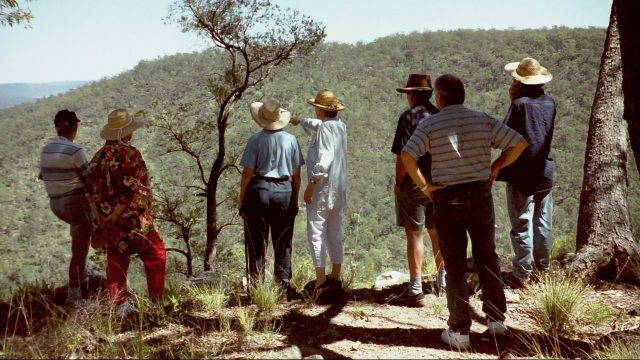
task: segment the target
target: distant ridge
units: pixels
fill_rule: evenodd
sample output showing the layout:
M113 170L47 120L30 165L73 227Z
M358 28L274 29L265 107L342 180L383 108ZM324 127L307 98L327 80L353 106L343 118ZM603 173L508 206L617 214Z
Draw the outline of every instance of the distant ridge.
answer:
M57 82L33 83L14 83L0 84L0 109L7 108L24 103L32 102L40 98L64 93L68 91L82 86L92 81L59 81Z

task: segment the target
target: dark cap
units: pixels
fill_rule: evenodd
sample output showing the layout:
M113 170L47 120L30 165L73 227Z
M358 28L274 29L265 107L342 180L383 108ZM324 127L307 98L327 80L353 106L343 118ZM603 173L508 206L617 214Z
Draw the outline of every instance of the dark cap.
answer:
M81 121L77 117L75 112L66 109L58 112L54 119L54 124L56 129L63 130L71 127L75 125Z

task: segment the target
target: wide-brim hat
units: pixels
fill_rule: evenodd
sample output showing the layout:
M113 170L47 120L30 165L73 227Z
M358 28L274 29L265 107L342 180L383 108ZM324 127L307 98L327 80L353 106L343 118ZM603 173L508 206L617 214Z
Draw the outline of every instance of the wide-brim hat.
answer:
M289 122L291 118L291 112L281 108L279 101L273 98L268 98L261 102L255 102L250 105L250 112L254 121L263 128L267 130L278 130L284 128Z
M339 111L345 109L346 107L343 103L338 100L332 91L325 89L318 92L315 98L307 100L307 103L315 107L328 111Z
M505 65L504 69L506 73L510 74L515 80L527 85L535 85L544 84L552 80L552 74L535 59L530 57L525 57L522 61L509 63Z
M406 86L402 87L396 88L396 92L405 93L416 91L428 91L432 90L431 79L429 75L423 74L410 74L408 78Z
M124 109L117 109L108 114L108 122L102 129L100 133L100 137L105 140L119 140L131 134L136 130L146 125L144 122L140 121L129 115L128 111Z

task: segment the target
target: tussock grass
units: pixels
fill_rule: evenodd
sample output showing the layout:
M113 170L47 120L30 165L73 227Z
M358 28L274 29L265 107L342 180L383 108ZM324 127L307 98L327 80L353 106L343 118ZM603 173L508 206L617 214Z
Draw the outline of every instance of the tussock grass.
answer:
M256 326L257 320L255 314L245 307L238 307L237 314L238 320L241 330L243 334L248 335L253 333Z
M542 277L538 283L533 284L525 289L523 298L528 299L529 306L525 308L524 313L544 332L556 336L562 333L568 329L573 325L580 314L584 295L587 287L578 280L573 278L549 275Z
M611 342L595 352L594 357L596 359L640 359L640 343L636 341L637 342L626 341L619 339L613 339Z
M299 292L303 291L306 284L315 279L315 269L311 261L307 256L301 260L297 260L292 266L293 272L292 270L291 286Z
M279 300L282 296L282 288L274 279L270 274L260 277L251 283L249 287L249 292L252 302L257 306L260 311L269 313L274 310Z
M229 296L226 292L225 289L220 286L193 286L188 289L187 294L194 302L196 307L202 310L208 310L219 311L226 306L229 300Z

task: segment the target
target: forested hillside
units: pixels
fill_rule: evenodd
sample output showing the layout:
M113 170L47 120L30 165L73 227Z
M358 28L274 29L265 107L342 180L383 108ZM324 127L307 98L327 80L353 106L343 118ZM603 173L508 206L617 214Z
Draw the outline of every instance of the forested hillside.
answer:
M322 88L331 88L348 107L341 115L349 131L349 203L345 216L345 247L347 264L356 264L361 274L373 274L387 269L406 269L404 233L396 227L392 188L394 158L390 150L398 114L407 106L405 98L394 91L395 87L404 85L409 72L427 72L434 78L443 73L452 73L461 77L466 85L468 106L488 113L502 119L508 108L507 90L511 80L502 71L503 65L530 55L536 58L553 73L555 79L544 88L558 103L554 149L556 168L554 239L574 241L588 122L605 35L605 29L579 29L555 28L542 30L424 32L390 36L365 44L323 44L314 56L277 70L269 84L244 98L246 104L267 95L277 97L294 115L311 116L314 110L304 102ZM207 77L215 71L216 53L210 51L196 54L182 54L140 63L132 70L115 77L90 84L62 95L0 111L0 124L5 138L0 144L0 201L3 210L0 219L0 287L5 288L36 279L62 282L69 253L68 229L50 213L43 184L36 179L40 147L53 135L52 119L58 109L68 108L77 112L82 121L77 140L91 156L101 144L98 134L109 112L116 107L125 107L152 122L163 114L178 112L173 121L186 123L213 116L215 110L207 100ZM196 175L187 158L175 153L164 154L165 141L157 128L135 132L134 142L144 153L156 189L175 189L172 183L187 182ZM232 226L224 229L218 252L228 266L237 266L238 273L243 271L241 226ZM251 133L258 130L245 106L234 110L229 137L231 152L238 155ZM498 183L495 188L498 247L503 254L510 253L508 217L504 205L504 184ZM632 167L629 205L636 232L640 225L640 195L637 169ZM298 218L294 246L295 258L308 257L303 210ZM169 225L160 223L165 240L170 246L181 247ZM225 188L236 192L240 175L227 175ZM308 140L301 128L290 128L306 150ZM196 251L201 253L204 240L203 235L194 240ZM180 269L183 257L176 257L171 269ZM228 218L235 206L230 202L222 217ZM202 206L195 195L192 206ZM202 266L198 259L196 269Z

